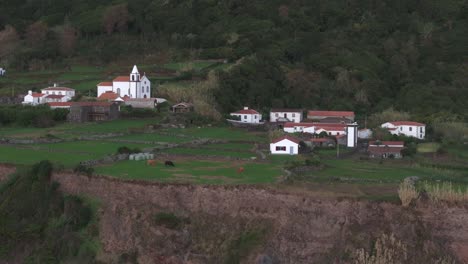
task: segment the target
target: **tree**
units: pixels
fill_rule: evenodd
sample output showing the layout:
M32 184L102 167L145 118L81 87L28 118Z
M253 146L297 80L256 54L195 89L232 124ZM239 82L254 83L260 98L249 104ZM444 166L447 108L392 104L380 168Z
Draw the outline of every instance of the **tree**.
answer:
M48 29L47 25L42 21L36 21L36 22L30 25L26 28L25 37L25 39L29 46L36 47L40 45L45 41L47 37Z
M18 47L19 43L19 37L17 32L15 28L9 25L7 25L4 30L0 31L0 58L4 58L9 56L12 55L16 48Z
M102 23L105 31L109 36L115 31L122 32L126 32L128 28L128 24L129 16L127 6L127 4L118 4L120 5L109 6L105 11L102 19Z
M68 22L66 21L64 25L60 27L56 30L58 36L59 44L59 49L62 55L69 56L73 54L76 44L78 37L78 33L76 29Z

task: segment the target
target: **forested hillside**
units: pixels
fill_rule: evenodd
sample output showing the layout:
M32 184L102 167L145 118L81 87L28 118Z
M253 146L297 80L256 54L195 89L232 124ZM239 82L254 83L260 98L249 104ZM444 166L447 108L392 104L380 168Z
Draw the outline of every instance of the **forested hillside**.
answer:
M398 110L410 112L414 118L422 121L439 120L467 120L468 78L468 0L301 0L296 1L276 0L144 0L122 1L98 0L49 0L45 1L3 0L0 9L0 64L19 69L31 69L66 65L72 58L91 64L102 64L127 59L130 63L153 63L160 60L221 59L237 62L229 71L220 72L218 77L220 88L215 93L220 111L225 112L247 105L261 109L271 107L295 107L354 110L361 116L393 107Z

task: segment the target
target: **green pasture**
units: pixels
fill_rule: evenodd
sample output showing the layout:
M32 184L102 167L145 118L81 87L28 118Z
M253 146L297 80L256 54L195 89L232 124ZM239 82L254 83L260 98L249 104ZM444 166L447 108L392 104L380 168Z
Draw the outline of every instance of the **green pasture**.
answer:
M216 156L224 157L239 158L247 158L256 157L256 154L251 152L245 151L242 152L238 151L231 151L214 149L204 148L170 148L172 149L167 149L163 150L163 152L171 154L178 154L195 156L199 155Z
M431 153L438 152L436 151L440 148L440 144L439 143L435 143L432 142L428 143L421 143L417 145L417 152L420 153Z
M468 184L468 172L437 169L418 166L417 164L412 165L404 161L390 160L386 160L381 163L377 161L366 161L354 159L330 159L328 160L322 160L326 167L322 170L316 171L309 174L312 180L332 180L338 178L343 178L350 181L373 182L400 182L407 177L413 176L417 176L421 179L430 180L444 180Z
M130 134L118 137L112 138L113 139L125 140L144 141L159 142L178 143L182 143L189 142L193 140L192 138L174 136L170 135L165 135L154 133L141 133L139 134Z
M200 128L195 127L191 128L172 128L164 130L169 133L179 134L197 138L218 139L232 141L237 141L262 142L267 142L269 138L265 137L265 133L259 133L249 132L244 129L227 127L202 127Z
M53 162L62 164L68 167L75 166L78 162L93 159L101 158L107 155L116 153L117 149L122 146L126 146L132 148L138 148L142 149L150 145L136 144L127 144L110 142L90 141L77 141L75 142L68 142L49 144L21 145L0 145L0 162L27 165L33 164L42 160L49 160Z
M190 68L194 70L201 70L214 64L216 64L216 62L204 61L197 61L195 62L180 62L168 63L163 65L164 68L172 70L179 71L185 68Z
M147 165L145 161L125 161L114 164L111 166L104 166L96 167L96 173L127 179L150 180L168 182L181 182L205 184L251 184L272 183L276 181L277 177L281 176L281 168L266 163L262 164L258 163L232 164L228 162L202 161L196 161L174 160L175 167L165 167L162 159L154 167ZM244 172L238 174L237 170L241 166L244 168Z
M254 146L254 144L238 143L223 143L219 144L209 144L200 146L200 148L209 149L215 149L230 150L239 151L237 150L244 151L250 151Z

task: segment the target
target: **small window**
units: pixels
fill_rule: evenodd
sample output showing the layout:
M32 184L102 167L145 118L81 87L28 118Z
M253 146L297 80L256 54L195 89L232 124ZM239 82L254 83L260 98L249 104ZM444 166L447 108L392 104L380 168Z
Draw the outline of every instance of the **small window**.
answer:
M244 115L244 119L247 119L247 115Z
M257 115L254 115L254 119L257 119Z
M287 118L287 114L285 112L284 114L284 118Z
M409 131L412 131L412 127L409 127Z
M132 75L132 81L135 81L135 77L136 76Z
M423 131L423 127L420 127L420 133L424 132Z
M327 133L330 135L332 135L332 133L330 132Z
M142 85L141 90L141 92L144 93L144 87Z
M401 132L403 130L401 126L400 129Z
M147 93L149 93L149 86L147 86Z
M295 113L292 113L292 117L295 117Z
M340 132L337 132L337 135L340 135Z
M275 117L278 117L280 115L277 113L276 112Z
M286 151L286 147L284 146L276 146L276 151Z

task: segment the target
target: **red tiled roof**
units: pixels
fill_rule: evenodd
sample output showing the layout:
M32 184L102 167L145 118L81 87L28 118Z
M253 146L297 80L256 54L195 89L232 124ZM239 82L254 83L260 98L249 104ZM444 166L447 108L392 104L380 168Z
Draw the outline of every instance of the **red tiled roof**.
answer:
M120 96L116 93L111 91L106 91L106 92L101 94L98 98L100 100L114 100L118 98Z
M109 106L113 104L109 102L93 102L89 101L91 102L74 102L70 105L73 106Z
M355 116L354 112L350 111L308 111L308 116L314 116L333 117L353 117Z
M298 123L290 122L286 122L284 125L284 127L311 127L317 124L315 123Z
M61 95L49 94L51 95L47 95L46 98L57 99L63 98L64 96L65 95Z
M388 146L403 145L404 147L404 142L402 141L381 141L379 142L380 144L378 145L383 146ZM371 141L370 140L369 145L377 145L377 141Z
M66 87L50 87L46 88L42 89L42 90L55 91L74 91L74 89Z
M255 111L257 110L249 109L244 109L233 113L234 114L259 114L259 112Z
M52 107L53 106L57 107L62 106L71 106L72 104L72 102L51 102L46 104L48 104L48 105Z
M404 125L409 126L425 126L425 124L417 122L409 121L394 121L390 122L387 122L393 124L395 126L400 126Z
M401 149L402 150L405 148L403 147L383 147L373 146L369 146L368 148L368 152L373 153L379 154L388 153L401 153Z
M112 80L115 82L128 82L130 81L130 77L128 76L119 76L115 78Z
M113 83L111 82L101 82L96 85L98 86L113 86Z
M45 95L46 94L38 93L32 93L32 95L31 93L32 97L41 97Z
M281 109L277 108L275 109L271 109L270 113L271 112L278 112L293 113L302 113L303 110L301 109Z
M277 143L281 141L286 139L293 142L297 144L299 144L300 140L294 137L289 136L285 135L286 136L283 136L274 140L271 142L272 144Z

